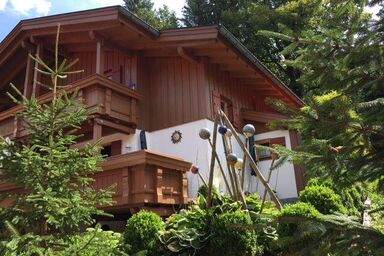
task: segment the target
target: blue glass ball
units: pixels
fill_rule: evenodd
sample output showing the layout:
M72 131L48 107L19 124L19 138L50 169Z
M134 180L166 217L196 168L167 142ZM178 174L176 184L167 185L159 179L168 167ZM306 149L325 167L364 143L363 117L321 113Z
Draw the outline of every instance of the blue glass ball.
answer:
M228 131L227 127L223 126L219 126L218 130L220 134L225 135L227 132Z

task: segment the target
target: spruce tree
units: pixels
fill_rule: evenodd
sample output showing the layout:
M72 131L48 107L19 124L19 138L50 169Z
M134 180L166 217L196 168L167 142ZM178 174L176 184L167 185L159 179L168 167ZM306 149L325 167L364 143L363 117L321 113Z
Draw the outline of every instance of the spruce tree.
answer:
M308 177L331 178L338 186L347 186L361 182L377 182L379 191L383 191L384 185L384 78L383 68L384 58L383 16L373 20L370 14L365 11L368 1L339 0L330 2L324 1L319 1L316 7L316 11L310 21L308 29L296 34L281 34L274 32L266 31L260 32L264 35L276 37L291 42L285 51L296 50L298 54L297 58L285 62L302 71L301 82L305 88L306 97L305 101L307 105L299 110L292 109L282 102L271 101L275 107L291 115L292 119L281 122L275 122L272 126L298 130L303 137L302 148L298 151L289 151L283 148L279 148L281 154L290 156L292 160L304 164Z
M112 205L111 189L96 190L92 187L93 179L91 175L102 170L99 167L102 159L99 153L100 148L96 145L88 145L81 149L73 147L80 136L77 135L81 125L89 119L88 111L78 98L77 92L68 93L64 90L66 86L58 86L60 80L82 71L69 71L78 62L76 60L68 64L66 60L60 63L58 59L58 50L59 26L58 28L54 68L50 67L38 56L30 56L42 68L36 69L39 73L50 77L52 84L48 87L52 94L52 100L48 103L41 103L34 96L29 99L25 97L13 86L15 92L9 95L16 103L24 106L24 111L17 115L17 118L23 120L24 128L28 131L28 135L20 141L0 137L0 153L1 181L16 185L19 189L2 195L3 199L11 200L11 204L5 208L0 208L0 220L14 226L19 231L24 230L34 235L40 235L48 233L61 236L79 229L81 225L88 225L94 222L93 216L106 214L96 207ZM17 100L18 96L22 100Z

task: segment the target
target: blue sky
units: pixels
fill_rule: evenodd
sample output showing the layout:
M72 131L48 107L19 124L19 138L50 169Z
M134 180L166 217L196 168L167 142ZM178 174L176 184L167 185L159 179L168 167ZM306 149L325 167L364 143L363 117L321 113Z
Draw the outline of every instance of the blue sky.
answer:
M42 16L68 12L88 9L114 5L118 5L123 3L123 0L0 0L0 41L15 27L20 20ZM160 7L165 4L169 6L173 10L180 16L182 8L184 5L185 0L153 0L156 8Z

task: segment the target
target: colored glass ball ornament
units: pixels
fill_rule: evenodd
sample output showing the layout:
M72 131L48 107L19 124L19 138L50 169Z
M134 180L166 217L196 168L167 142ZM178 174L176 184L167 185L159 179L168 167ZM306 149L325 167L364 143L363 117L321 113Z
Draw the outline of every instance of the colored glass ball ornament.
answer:
M227 162L232 165L234 165L238 160L237 156L235 156L237 155L233 153L229 153L227 156Z
M272 152L271 155L272 160L278 160L279 158L279 154L275 152Z
M230 138L232 135L232 131L228 129L227 130L225 134L225 136L226 136Z
M209 139L211 134L209 129L207 128L202 128L199 132L199 134L200 138L204 140L208 140Z
M242 169L243 163L243 159L239 158L238 157L237 161L234 166L236 170L241 171Z
M192 165L190 169L191 173L196 174L199 172L199 167L195 165Z
M252 137L255 133L256 131L254 126L250 124L248 124L244 126L243 129L243 134L248 138Z
M222 126L219 126L218 130L220 134L225 135L228 130L227 127L220 125Z

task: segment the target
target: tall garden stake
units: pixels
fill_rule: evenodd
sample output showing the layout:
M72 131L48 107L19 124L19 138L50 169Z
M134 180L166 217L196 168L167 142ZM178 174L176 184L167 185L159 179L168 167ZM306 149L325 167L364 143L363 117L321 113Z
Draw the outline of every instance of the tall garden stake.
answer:
M212 205L212 188L213 184L214 168L216 157L215 158L216 152L216 146L217 136L218 122L219 116L220 115L216 114L213 131L212 147L211 160L209 174L208 187L207 204L207 208L210 208Z
M228 127L230 128L233 134L233 135L244 152L249 160L251 165L259 179L267 190L269 194L270 194L273 201L275 202L278 209L282 209L282 205L270 186L265 179L255 162L252 158L248 150L244 145L241 140L233 126L224 112L220 110L220 114L223 118Z

